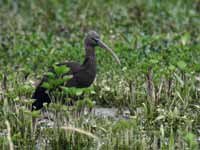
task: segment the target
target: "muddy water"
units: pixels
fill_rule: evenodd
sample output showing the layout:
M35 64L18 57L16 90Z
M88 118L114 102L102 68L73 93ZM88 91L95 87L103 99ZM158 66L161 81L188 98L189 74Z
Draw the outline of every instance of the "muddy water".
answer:
M116 108L109 108L100 107L96 108L93 108L92 112L95 116L102 117L107 117L116 118L123 117L127 118L130 114L129 110L124 110L120 113L118 109Z
M92 112L95 116L110 117L116 117L117 115L118 110L115 108L93 108Z

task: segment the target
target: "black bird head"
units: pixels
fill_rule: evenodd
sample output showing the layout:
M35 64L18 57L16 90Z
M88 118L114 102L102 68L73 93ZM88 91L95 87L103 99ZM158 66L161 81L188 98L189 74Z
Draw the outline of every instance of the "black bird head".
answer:
M108 47L104 42L100 40L100 36L94 31L89 31L86 36L85 39L85 46L88 47L88 46L90 47L94 47L99 46L101 48L106 50L111 53L119 65L120 63L120 61L118 57L111 48Z

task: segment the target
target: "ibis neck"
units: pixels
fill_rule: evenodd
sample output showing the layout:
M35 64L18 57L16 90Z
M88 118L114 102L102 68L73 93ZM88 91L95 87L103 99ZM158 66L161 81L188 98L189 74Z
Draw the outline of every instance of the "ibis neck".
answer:
M95 48L91 46L85 46L86 52L85 61L84 59L83 66L88 69L96 70L96 59L95 52Z
M86 51L86 58L91 58L91 57L95 59L96 55L95 57L95 47L94 46L90 46L86 45L85 47Z

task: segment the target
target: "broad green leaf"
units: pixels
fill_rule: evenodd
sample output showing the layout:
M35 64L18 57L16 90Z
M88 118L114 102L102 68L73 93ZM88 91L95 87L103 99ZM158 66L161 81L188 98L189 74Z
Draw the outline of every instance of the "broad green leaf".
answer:
M55 87L63 84L64 82L64 80L62 79L57 79L53 81L52 82Z
M156 59L152 59L151 58L150 63L155 64L159 62L160 61Z
M173 65L170 65L169 68L169 70L173 71L174 70L177 68Z
M51 72L47 72L46 75L50 78L52 79L56 76Z
M186 68L187 64L183 61L178 61L177 64L178 67L183 70Z
M181 39L182 44L185 45L189 42L190 38L190 34L188 32L184 34Z
M54 69L57 75L59 76L63 74L68 72L69 70L69 68L65 66L54 66Z
M184 139L187 143L189 147L189 149L194 150L198 150L199 149L198 146L199 148L196 135L190 132L188 133L186 133L185 137L184 135Z
M67 81L73 77L72 75L67 75L62 78L64 79L62 80Z
M83 92L83 90L81 89L76 89L76 96L80 96Z
M43 87L49 90L50 88L51 90L51 85L49 83L45 82L42 84L42 88Z

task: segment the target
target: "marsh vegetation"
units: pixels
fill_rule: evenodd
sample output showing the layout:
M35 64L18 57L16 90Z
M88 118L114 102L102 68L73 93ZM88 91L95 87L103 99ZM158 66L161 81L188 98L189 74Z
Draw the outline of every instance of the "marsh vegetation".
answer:
M64 149L79 150L98 149L102 150L123 149L133 149L137 150L154 149L170 150L177 149L188 149L195 150L199 149L200 139L200 36L200 0L170 0L166 1L162 0L114 0L56 0L40 1L34 0L28 1L0 0L0 81L1 85L0 92L0 149L4 150L11 149L36 149L40 150L47 149ZM53 103L42 110L31 112L32 97L35 87L34 83L47 73L49 68L59 62L69 60L84 61L84 52L83 39L86 32L91 29L99 32L103 41L112 47L120 58L122 66L118 66L107 53L98 48L96 51L98 68L96 80L91 87L86 89L64 88L62 93L73 95L79 100L73 106L63 105L73 98L67 96L61 100L59 91L54 93ZM99 107L108 108L117 108L116 116L103 116L97 115L91 110ZM121 112L128 109L130 113L124 115ZM65 71L61 67L60 72Z

